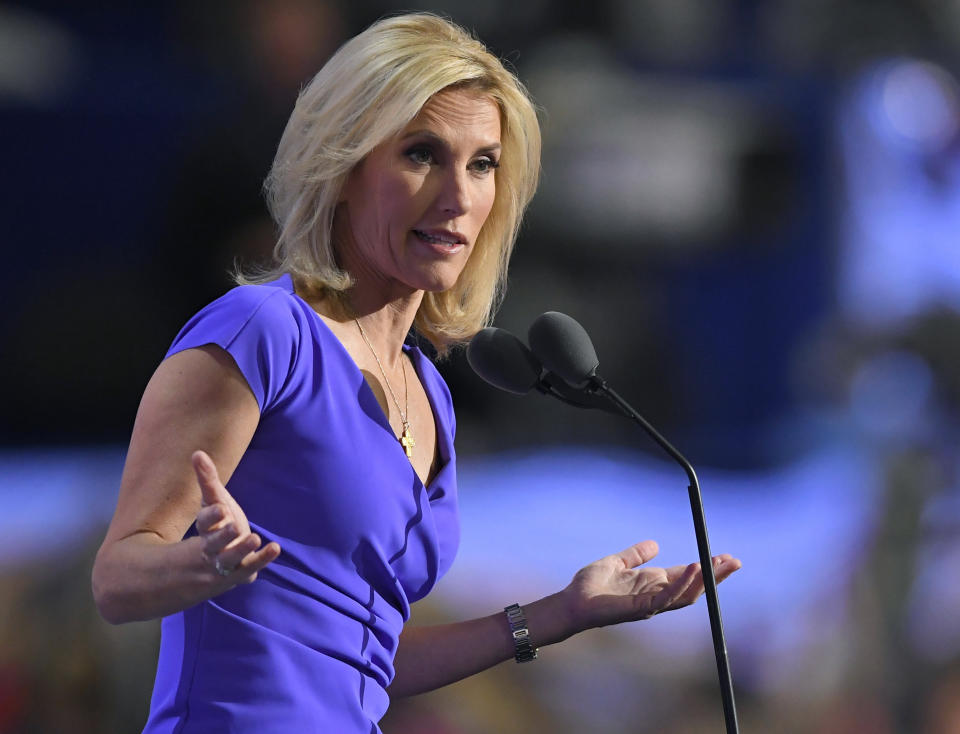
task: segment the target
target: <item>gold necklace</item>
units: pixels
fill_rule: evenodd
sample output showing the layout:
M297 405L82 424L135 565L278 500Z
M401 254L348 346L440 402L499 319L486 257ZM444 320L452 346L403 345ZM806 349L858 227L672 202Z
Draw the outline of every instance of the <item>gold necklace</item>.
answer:
M409 406L409 397L405 365L401 364L404 381L405 397L405 409L401 409L399 402L386 375L382 364L373 346L356 316L355 321L362 337L373 355L377 363L387 388L400 415L403 429L399 440L408 458L412 458L414 442L407 417Z

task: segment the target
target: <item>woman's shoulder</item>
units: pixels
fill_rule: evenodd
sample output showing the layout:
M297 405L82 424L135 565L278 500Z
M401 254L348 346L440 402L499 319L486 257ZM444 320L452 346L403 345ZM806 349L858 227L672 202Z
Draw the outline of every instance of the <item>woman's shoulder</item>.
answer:
M249 340L263 339L275 343L287 341L293 344L298 343L304 327L304 317L294 293L291 278L287 275L275 280L259 284L245 284L234 287L196 313L184 326L174 341L173 351L186 340L192 343L205 339L222 346L232 342L242 335Z
M274 315L294 314L299 311L290 275L284 275L279 278L268 282L237 285L210 304L207 308L215 307L219 310L230 310L240 314L252 315L263 310Z
M235 330L274 331L286 332L291 335L303 333L309 326L308 307L296 296L290 276L285 274L278 279L263 283L237 285L196 314L191 321L211 321L223 324L227 329L230 324Z
M297 366L304 334L308 327L303 313L298 304L288 275L276 280L260 284L248 284L235 287L194 315L181 330L168 351L167 356L186 349L212 344L220 347L231 355L250 385L263 411L271 406L280 394L291 372Z

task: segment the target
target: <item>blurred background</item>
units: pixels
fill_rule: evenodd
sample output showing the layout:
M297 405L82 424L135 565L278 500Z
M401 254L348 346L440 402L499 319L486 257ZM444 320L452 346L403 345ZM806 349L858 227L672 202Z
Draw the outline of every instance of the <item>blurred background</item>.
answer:
M448 0L418 4L467 25L515 68L541 107L545 144L542 186L522 232L499 325L520 335L543 310L569 312L591 332L605 377L692 460L699 471L714 552L735 552L746 564L720 591L741 724L746 732L957 734L960 730L960 480L960 0L568 0ZM0 527L7 549L0 562L0 732L139 732L149 707L159 623L111 627L98 618L89 591L89 569L114 505L127 438L143 387L185 319L231 286L227 272L236 257L251 263L269 254L274 234L259 190L299 88L343 41L383 15L412 8L391 0L228 0L122 3L49 2L0 3L0 242L9 273L0 320ZM644 538L659 540L663 565L696 559L684 473L664 461L632 424L531 396L499 394L478 379L459 353L442 365L458 410L464 540L457 565L415 612L415 624L481 615L558 590L581 565ZM622 628L597 630L546 650L533 666L505 665L430 695L395 703L382 725L386 734L719 732L723 725L706 609L703 604Z

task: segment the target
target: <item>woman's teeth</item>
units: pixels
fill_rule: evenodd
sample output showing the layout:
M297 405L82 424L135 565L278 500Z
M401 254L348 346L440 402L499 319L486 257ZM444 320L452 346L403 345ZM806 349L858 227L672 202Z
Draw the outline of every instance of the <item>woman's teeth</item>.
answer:
M414 230L415 234L422 239L433 244L440 244L449 247L453 247L459 244L458 242L449 237L443 236L435 236L419 230Z

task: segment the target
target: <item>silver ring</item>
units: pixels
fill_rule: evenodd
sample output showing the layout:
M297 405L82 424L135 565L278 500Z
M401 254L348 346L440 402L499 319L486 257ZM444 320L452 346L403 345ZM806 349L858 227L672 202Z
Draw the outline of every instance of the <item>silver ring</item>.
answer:
M216 571L220 576L225 577L230 575L235 569L229 569L223 566L218 556L217 558L214 559L214 567Z

